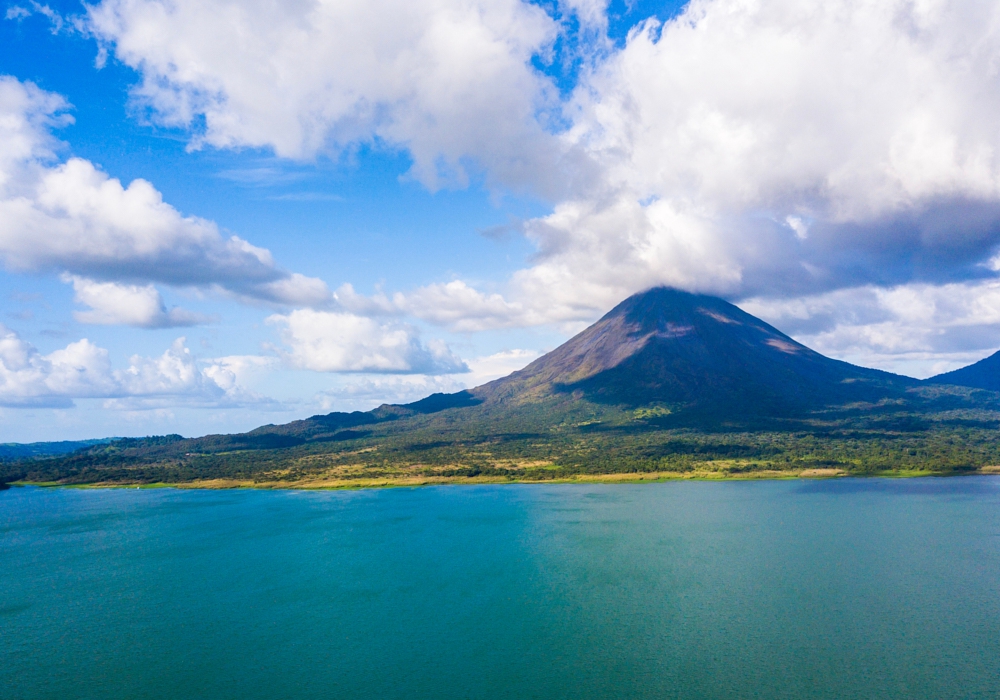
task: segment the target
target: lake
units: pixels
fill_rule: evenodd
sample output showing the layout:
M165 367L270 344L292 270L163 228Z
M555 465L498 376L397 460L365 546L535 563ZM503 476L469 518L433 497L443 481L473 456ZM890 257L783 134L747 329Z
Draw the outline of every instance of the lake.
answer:
M1000 476L945 479L691 482L632 485L540 485L456 486L332 492L259 491L12 489L0 493L0 698L233 698L997 698L1000 688Z

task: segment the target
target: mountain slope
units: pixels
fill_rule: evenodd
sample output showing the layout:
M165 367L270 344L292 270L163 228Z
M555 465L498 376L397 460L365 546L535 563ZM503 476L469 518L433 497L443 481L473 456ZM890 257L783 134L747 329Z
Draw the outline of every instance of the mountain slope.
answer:
M311 444L336 443L407 431L466 432L486 437L495 432L532 431L561 423L606 422L643 406L670 413L673 419L703 425L721 421L805 416L811 411L833 405L904 397L917 380L859 367L824 357L722 299L657 287L627 299L582 333L513 374L467 391L433 395L406 405L384 405L371 411L320 415L282 425L266 425L244 434L208 436L186 440L172 435L154 442L121 441L122 448L160 456L285 449Z
M28 458L42 458L70 453L97 445L109 443L116 438L105 438L76 441L41 442L29 443L6 443L0 444L0 460L12 460Z
M290 449L309 444L336 443L415 430L470 432L486 436L495 431L529 430L569 422L606 421L612 416L646 406L670 413L673 419L704 425L735 419L756 419L789 416L801 418L825 406L903 398L919 381L830 359L798 343L771 326L722 299L658 287L626 299L589 328L517 372L475 388L451 394L435 394L406 405L384 405L371 411L320 415L282 425L265 425L247 433L183 439L179 436L119 441L110 452L99 447L89 451L100 460L139 454L160 458L241 451Z
M455 394L435 394L408 405L384 405L371 411L320 415L282 425L266 425L244 434L186 439L176 435L114 441L61 457L0 462L0 481L79 483L204 483L215 478L225 485L268 485L345 486L411 483L415 480L478 478L534 480L592 475L653 472L734 474L813 469L869 473L897 469L954 473L1000 464L1000 393L943 384L935 385L826 358L721 299L660 288L631 297L567 343L507 377Z
M983 389L991 391L1000 391L1000 350L990 356L973 364L960 369L934 376L924 381L933 384L943 384Z
M586 330L516 373L469 391L487 403L523 404L562 394L597 402L635 407L653 404L679 405L697 411L778 414L852 401L869 401L900 394L919 383L915 380L830 359L804 346L769 325L722 299L665 288L656 288L627 299Z

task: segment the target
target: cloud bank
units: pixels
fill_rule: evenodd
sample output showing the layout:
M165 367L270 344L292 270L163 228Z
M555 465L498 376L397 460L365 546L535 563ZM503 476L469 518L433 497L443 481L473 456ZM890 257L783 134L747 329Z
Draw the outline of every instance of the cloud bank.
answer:
M536 117L554 104L556 93L530 61L555 40L560 27L541 7L518 0L438 0L420 3L397 0L274 3L261 0L149 0L107 0L88 9L88 28L120 60L141 72L142 81L132 95L154 120L167 125L189 127L203 120L192 146L269 147L279 156L301 158L363 142L380 142L407 149L414 158L413 175L429 186L467 182L469 162L506 184L527 178L555 155L554 146Z
M392 375L365 375L350 379L338 387L317 394L314 401L319 410L369 410L385 403L405 404L420 400L434 393L451 393L478 386L521 369L539 356L538 352L520 349L512 349L486 356L472 358L467 361L467 367L462 374L429 375L423 374L398 376Z
M1000 9L986 1L836 0L820 4L781 0L694 0L675 20L638 24L618 50L595 34L576 89L568 101L558 102L553 81L532 66L567 29L536 5L517 1L408 3L394 1L291 4L136 0L106 0L89 11L89 28L119 58L143 75L136 95L156 121L190 127L204 121L193 142L217 147L264 146L294 159L360 143L382 142L410 150L417 176L432 187L450 179L464 182L467 163L479 164L496 183L555 196L552 214L525 223L523 232L538 248L534 263L510 278L503 298L453 284L428 287L390 301L399 309L426 309L421 318L464 330L588 318L630 293L659 283L730 295L792 296L867 284L944 283L993 275L987 263L1000 243ZM606 27L603 3L564 4L590 27Z
M819 4L780 0L694 0L680 17L663 25L651 20L633 30L625 46L583 79L571 103L573 126L562 137L600 164L598 186L558 205L552 215L530 223L528 233L539 245L542 263L524 275L523 285L576 276L609 286L626 279L641 287L662 281L687 288L734 294L792 295L866 283L935 282L983 275L1000 239L1000 84L996 81L1000 50L1000 8L989 2L835 0Z
M219 407L268 402L264 398L245 390L237 381L240 370L239 358L221 358L204 362L197 361L186 347L184 338L179 338L159 357L132 356L126 369L118 370L112 368L108 351L84 339L45 355L8 328L0 326L0 406L65 408L73 406L73 399L96 398L116 400L131 399L134 407L166 400L172 404Z
M939 285L915 284L887 288L867 286L790 299L749 299L740 303L741 307L779 327L822 353L842 358L864 366L876 366L922 378L961 367L990 355L1000 346L1000 282L986 281Z
M281 157L307 159L371 144L409 151L415 176L431 189L483 175L489 187L535 193L551 203L551 212L519 227L537 253L497 291L484 292L462 279L367 298L342 285L334 300L322 282L281 271L267 253L235 237L226 239L211 222L178 214L143 180L124 186L84 160L57 161L50 131L64 121L66 106L58 97L8 79L0 87L4 140L0 150L0 255L9 269L58 269L93 284L114 283L123 302L79 313L141 325L177 324L147 284L216 287L238 296L302 307L330 305L338 311L298 311L279 316L292 365L331 371L443 371L459 361L421 341L394 317L413 317L460 332L590 320L629 294L660 283L728 296L789 323L827 352L889 364L900 358L926 363L979 351L972 336L991 339L995 321L967 322L960 308L941 302L953 295L975 308L991 308L1000 255L1000 6L985 0L829 0L693 0L675 20L641 22L617 48L606 39L607 11L603 2L568 2L558 6L583 23L580 72L570 96L561 98L554 80L540 70L570 30L553 9L518 0L442 0L416 4L395 0L275 3L223 0L105 0L88 9L82 24L113 56L140 72L133 98L153 122L190 129L192 148L268 147ZM832 319L829 303L848 309Z
M286 271L277 266L270 252L234 236L224 237L212 221L183 215L163 200L161 194L147 181L138 179L126 186L82 158L57 159L58 144L50 130L70 121L63 98L8 76L0 76L0 260L9 271L64 272L74 276L77 294L92 300L86 290L99 282L127 284L115 292L121 299L128 288L132 297L154 294L147 285L153 283L218 290L239 298L288 305L325 304L331 295L323 281ZM132 325L162 326L193 321L194 317L147 312ZM110 313L106 308L84 313L92 322L109 323L122 314L120 309Z
M290 366L322 372L435 374L451 374L469 371L465 363L440 341L421 342L416 331L412 328L395 322L387 323L370 318L347 313L328 312L300 309L285 315L272 315L267 321L281 327L283 337L290 349L280 351Z

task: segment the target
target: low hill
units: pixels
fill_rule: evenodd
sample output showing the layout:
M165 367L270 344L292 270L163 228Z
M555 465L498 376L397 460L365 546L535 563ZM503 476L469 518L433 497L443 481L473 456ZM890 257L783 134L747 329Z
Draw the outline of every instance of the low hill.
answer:
M960 369L938 375L926 380L929 384L943 384L969 387L993 391L1000 391L1000 351L990 356L973 364Z
M29 458L41 458L67 454L94 446L111 442L114 438L74 441L38 442L30 443L0 443L0 460L15 460Z

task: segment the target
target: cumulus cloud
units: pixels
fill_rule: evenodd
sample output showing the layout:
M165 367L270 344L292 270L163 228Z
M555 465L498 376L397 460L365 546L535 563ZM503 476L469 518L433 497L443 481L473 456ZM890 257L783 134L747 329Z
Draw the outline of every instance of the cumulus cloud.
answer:
M197 361L186 347L184 338L179 338L159 357L132 356L126 369L113 369L108 351L84 339L45 355L8 328L0 326L0 405L14 407L70 407L76 398L167 400L174 404L210 406L232 406L267 401L263 398L243 389L237 379L239 373L232 358L203 362Z
M74 318L80 323L104 325L128 325L145 328L163 328L195 325L210 322L212 318L176 307L167 310L159 292L153 285L124 285L111 282L99 282L64 274L62 280L73 285L76 301L89 306L91 310L74 312Z
M511 349L485 356L473 358L468 361L470 373L463 378L468 389L508 375L523 368L543 354L537 351L525 349Z
M193 147L266 146L282 157L305 158L363 143L385 143L411 152L416 176L429 186L465 182L469 167L485 169L488 183L548 196L553 211L520 227L538 252L500 291L482 291L461 280L365 298L346 285L337 291L331 325L361 314L381 319L328 345L283 321L299 366L400 368L420 366L420 350L379 350L381 343L350 338L398 337L397 348L409 348L414 336L390 319L409 315L460 331L591 320L630 293L661 283L743 299L791 323L777 299L800 298L817 324L831 300L862 320L845 318L804 338L832 353L899 368L904 345L950 364L976 348L949 346L966 332L993 339L990 322L967 323L960 309L935 302L942 335L902 311L898 298L958 298L993 299L987 291L1000 266L1000 7L986 0L829 0L693 0L674 21L640 23L618 49L592 35L607 26L604 0L569 0L560 6L580 19L595 47L569 100L560 103L555 85L532 66L567 29L537 4L515 0L408 3L397 0L281 3L177 0L106 0L88 10L86 25L105 47L143 76L134 96L153 121L193 129ZM49 132L65 105L39 92L40 107L24 110L10 150L16 163L50 157ZM304 307L326 297L326 287L283 274L251 283L252 295ZM228 260L256 255L215 233L216 258ZM273 261L259 257L245 268L275 275ZM914 355L910 366L925 374L932 366ZM102 279L84 268L73 274Z
M142 80L133 95L154 120L168 125L190 127L197 121L205 123L193 145L270 147L280 156L299 158L361 142L381 142L409 150L414 159L413 174L429 186L466 182L468 162L487 169L489 177L508 183L529 179L558 153L539 122L537 114L555 106L557 93L530 61L554 41L560 26L540 6L518 0L440 0L426 4L397 0L274 3L263 0L176 0L168 4L154 0L106 0L88 9L88 28L117 58L141 72Z
M461 374L435 375L418 374L397 376L371 375L356 377L335 388L318 394L313 398L320 410L369 410L384 403L405 404L422 399L434 393L451 393L478 386L522 368L539 356L538 351L515 349L467 360L468 369Z
M290 348L282 353L290 366L324 372L350 372L436 374L448 374L467 371L466 364L441 341L433 340L425 344L420 339L415 329L395 322L388 323L348 313L330 312L300 309L285 315L272 315L267 321L282 328L283 339Z
M106 0L89 11L90 29L144 76L139 93L157 119L184 126L205 119L204 141L216 146L267 145L283 156L307 156L328 145L383 140L409 149L425 182L434 185L440 167L461 172L463 159L483 164L498 182L554 192L545 182L562 182L553 214L528 223L524 231L539 249L535 264L513 278L506 302L489 299L501 318L534 323L537 309L557 319L608 306L608 300L655 283L740 295L766 291L788 295L872 282L945 281L983 273L977 265L1000 243L1000 90L995 79L1000 51L1000 12L992 2L837 0L821 4L782 0L695 0L672 22L646 21L634 29L622 49L596 51L569 103L554 105L551 83L530 66L564 29L536 5L512 0L489 2L288 4L134 0ZM605 25L606 2L582 1L562 4L590 27ZM441 323L449 321L455 291L442 296ZM544 119L558 106L560 119Z
M226 392L240 391L253 381L274 370L279 362L278 358L258 355L235 355L214 358L202 368L203 373Z
M587 69L563 113L568 129L550 135L562 156L586 164L587 176L572 180L570 194L555 203L551 214L524 223L522 231L538 248L531 265L513 274L502 294L482 292L461 281L369 298L340 294L343 307L361 313L400 313L463 331L591 319L630 293L661 283L736 298L763 295L786 298L872 284L893 289L910 283L940 285L995 277L1000 228L1000 10L990 2L837 0L820 4L780 0L694 0L679 17L665 24L650 20L636 27L621 50L609 51ZM545 164L554 178L566 162L553 157ZM602 9L601 3L585 3L587 14Z
M534 325L549 320L535 310L516 302L507 302L500 293L484 294L459 279L448 283L426 285L408 294L396 294L393 298L397 308L436 325L447 326L459 332L477 331L501 327Z
M794 294L870 282L890 285L913 280L938 281L984 274L980 267L1000 240L1000 92L996 78L1000 44L1000 10L990 2L836 0L819 4L780 0L694 0L680 17L664 24L649 20L631 32L626 45L586 76L573 99L573 126L563 137L600 164L601 180L528 228L540 249L540 263L523 277L528 281L574 276L593 281L632 279L635 289L656 281L715 292Z
M148 181L137 179L125 187L85 159L72 158L60 163L55 156L57 146L50 129L68 121L64 99L8 76L0 76L0 260L11 271L57 271L92 280L145 284L158 282L170 285L214 288L239 297L282 304L307 305L326 303L331 296L323 281L290 273L277 266L269 252L235 236L224 237L213 222L183 215L163 200L161 195ZM98 309L93 317L110 323L115 314ZM135 325L162 325L169 320L169 311L156 322Z
M0 403L9 406L30 406L34 405L65 406L72 405L71 397L75 394L85 396L107 394L115 391L115 385L110 376L110 365L107 352L84 339L45 356L6 328L0 328Z
M739 303L743 309L768 321L818 351L867 366L877 367L922 378L961 367L991 354L1000 346L1000 282L986 281L938 285L916 284L885 288L870 285L791 299L755 298Z

